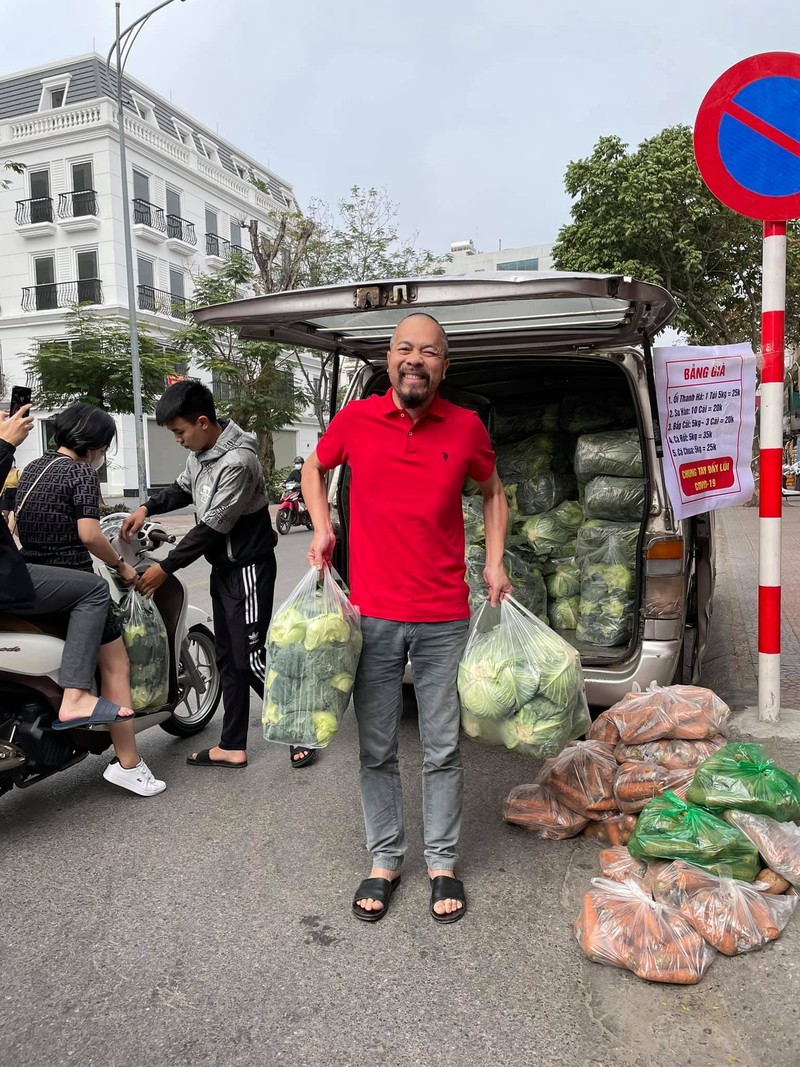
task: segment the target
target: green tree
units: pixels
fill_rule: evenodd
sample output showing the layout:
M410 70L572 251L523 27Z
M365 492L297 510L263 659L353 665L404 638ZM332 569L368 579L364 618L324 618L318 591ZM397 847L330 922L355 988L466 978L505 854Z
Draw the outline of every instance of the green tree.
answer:
M556 268L564 270L622 273L661 284L674 294L680 311L673 325L693 344L733 343L750 340L757 349L760 341L762 225L737 214L720 204L703 183L694 159L691 128L681 125L666 128L631 151L618 136L600 137L589 157L569 163L565 176L565 189L574 200L571 210L572 221L561 229L553 252ZM800 336L800 247L797 243L797 226L792 223L787 268L787 341L796 342Z
M277 345L259 341L241 341L236 327L208 327L199 325L191 318L173 335L172 342L177 351L190 355L195 364L211 373L216 389L220 410L244 429L255 434L259 443L259 455L266 475L270 475L275 465L273 434L301 415L308 398L296 385L292 371L293 359ZM223 303L240 298L243 294L242 288L252 277L252 270L241 256L233 256L217 273L193 275L195 307Z
M78 304L71 307L65 318L65 340L41 342L25 359L26 369L36 382L35 399L39 407L60 408L78 401L88 402L118 414L133 413L133 389L129 325L125 319L100 315L95 305ZM163 391L166 377L176 371L179 357L154 339L141 322L138 326L143 405L146 410L152 407Z
M23 174L26 168L24 164L10 160L6 160L3 164L3 169L9 170L17 174ZM8 179L0 179L0 189L7 189L12 185L12 180Z

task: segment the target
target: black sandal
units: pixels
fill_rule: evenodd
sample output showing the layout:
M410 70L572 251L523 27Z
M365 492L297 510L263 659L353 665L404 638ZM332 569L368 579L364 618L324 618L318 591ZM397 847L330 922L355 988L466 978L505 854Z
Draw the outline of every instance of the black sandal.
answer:
M401 874L392 880L378 877L364 879L360 884L353 899L352 910L356 918L367 922L375 922L384 917L388 909L391 897L401 882ZM368 911L356 903L362 899L371 899L382 903L382 908L376 911Z
M298 768L311 765L315 761L317 754L317 749L307 749L302 746L290 746L290 762L293 767ZM307 754L298 760L294 759L294 754L305 751Z
M460 920L466 912L466 898L463 883L454 877L443 875L431 879L431 896L430 909L433 919L440 923L451 923ZM435 903L448 899L460 901L462 905L458 910L448 913L437 913L434 909Z

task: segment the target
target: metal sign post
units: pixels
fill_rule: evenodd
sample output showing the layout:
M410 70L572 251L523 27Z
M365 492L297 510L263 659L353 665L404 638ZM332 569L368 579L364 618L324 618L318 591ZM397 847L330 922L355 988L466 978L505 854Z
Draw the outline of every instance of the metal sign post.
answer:
M781 537L786 261L786 220L800 217L800 54L777 52L753 56L731 67L714 83L701 104L693 132L696 162L707 187L724 204L742 215L764 221L762 296L762 346L760 427L759 568L758 624L759 671L758 719L775 723L780 717L781 585Z

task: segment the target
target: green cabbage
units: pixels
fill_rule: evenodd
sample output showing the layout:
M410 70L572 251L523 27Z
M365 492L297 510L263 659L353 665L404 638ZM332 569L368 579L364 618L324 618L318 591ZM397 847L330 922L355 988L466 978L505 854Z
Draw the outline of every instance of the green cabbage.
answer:
M578 438L574 460L575 473L580 480L586 482L599 475L607 475L621 477L642 478L644 474L643 459L638 428L620 431L609 431L584 435Z
M581 585L581 575L580 568L574 558L552 560L552 568L545 578L545 583L548 596L552 599L558 599L572 597L579 594Z
M545 559L552 556L567 556L571 554L569 550L570 542L574 543L574 538L559 521L554 512L547 512L540 515L529 516L522 525L521 531L538 557Z
M555 508L554 515L565 530L572 534L576 534L584 522L584 511L580 502L573 500L565 500Z
M329 712L317 712L312 714L312 718L316 739L320 745L326 745L339 729L339 722L337 716Z
M350 628L347 622L341 614L335 612L322 614L308 620L305 635L304 645L307 650L313 650L322 644L346 643L350 636Z
M272 620L269 630L269 637L270 643L278 645L285 645L304 642L307 620L296 608L289 606L280 611Z
M557 630L573 630L577 627L580 597L574 596L548 600L548 618L551 626Z

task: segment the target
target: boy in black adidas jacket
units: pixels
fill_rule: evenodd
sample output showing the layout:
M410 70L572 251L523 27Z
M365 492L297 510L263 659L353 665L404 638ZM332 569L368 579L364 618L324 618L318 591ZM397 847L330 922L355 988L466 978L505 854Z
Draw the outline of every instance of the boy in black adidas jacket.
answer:
M152 595L168 575L204 556L211 565L211 591L218 664L222 681L224 713L222 734L219 746L193 754L186 759L191 765L239 768L247 765L246 744L249 718L250 686L263 698L266 633L272 612L276 565L274 550L277 538L271 524L265 487L255 439L231 421L218 422L212 393L198 381L180 381L167 389L156 406L156 421L170 429L178 443L191 452L185 470L171 486L155 494L123 521L121 533L129 541L148 517L194 504L198 522L161 563L150 566L137 586L144 595ZM310 764L315 754L311 750L291 749L293 766Z

